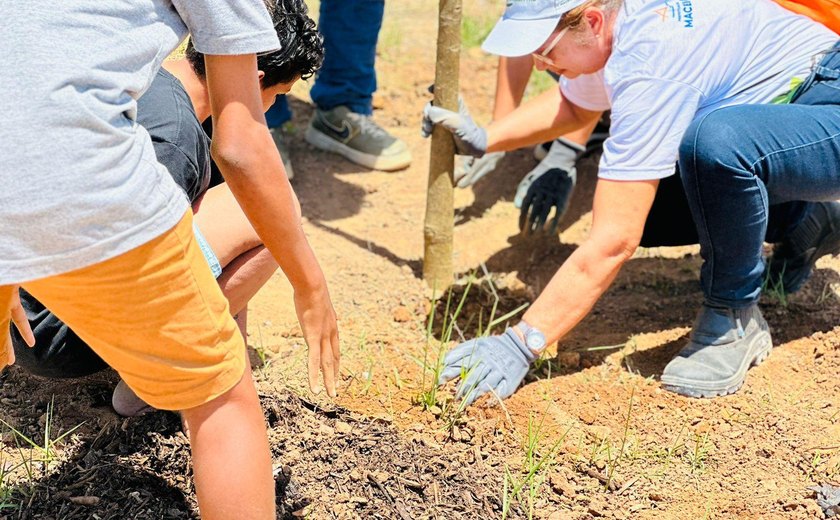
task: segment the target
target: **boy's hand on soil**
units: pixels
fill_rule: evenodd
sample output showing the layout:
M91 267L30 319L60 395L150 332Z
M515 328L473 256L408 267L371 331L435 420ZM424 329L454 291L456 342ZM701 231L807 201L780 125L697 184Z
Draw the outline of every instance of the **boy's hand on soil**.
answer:
M460 376L461 381L457 389L456 398L465 399L465 404L469 405L482 395L491 391L503 399L509 397L515 391L526 375L530 365L539 356L528 348L524 341L512 328L508 328L504 334L475 339L460 344L447 354L444 359L444 365L437 384L442 384Z
M35 347L35 338L25 311L22 306L20 299L19 287L14 287L11 306L11 317L14 324L23 339L30 348ZM10 353L12 364L14 361L14 353L12 348Z
M308 378L311 391L316 394L320 393L319 371L323 373L324 385L330 398L337 396L336 385L339 378L340 348L336 316L325 282L322 289L313 292L301 291L295 291L294 300L297 314L308 349Z
M481 157L486 153L487 145L487 135L486 130L478 126L462 104L460 113L437 107L430 102L424 107L421 133L423 137L429 137L433 132L435 125L439 125L449 131L453 136L457 154Z
M10 303L10 313L11 319L18 331L29 347L34 347L35 343L35 339L29 322L25 312L21 304L19 294L19 287L14 287L12 291L12 299ZM9 329L3 332L5 335L0 345L5 345L5 351L0 350L0 370L15 363L15 358L14 350L9 333Z

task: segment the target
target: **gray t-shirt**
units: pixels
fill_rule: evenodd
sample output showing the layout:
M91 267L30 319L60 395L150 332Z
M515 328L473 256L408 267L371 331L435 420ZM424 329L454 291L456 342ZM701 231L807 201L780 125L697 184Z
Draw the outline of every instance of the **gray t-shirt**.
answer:
M190 31L197 50L204 53L229 55L265 52L279 48L279 41L262 0L70 0L46 4L38 2L0 2L0 19L4 20L0 38L0 198L0 285L18 283L65 272L109 259L144 244L174 226L189 207L183 193L163 166L158 163L147 131L135 121L137 100L148 88L161 64Z

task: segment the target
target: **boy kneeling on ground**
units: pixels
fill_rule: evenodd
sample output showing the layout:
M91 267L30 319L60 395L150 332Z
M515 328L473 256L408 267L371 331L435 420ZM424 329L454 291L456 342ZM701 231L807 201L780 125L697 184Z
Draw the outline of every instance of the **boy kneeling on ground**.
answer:
M242 334L246 339L247 303L277 270L277 263L267 249L212 163L209 138L202 125L210 116L210 103L203 55L190 43L185 58L165 62L146 93L138 101L137 122L149 132L158 160L164 165L190 201L194 214L193 232L200 249L224 293ZM105 369L108 364L62 321L28 292L21 290L21 301L35 337L35 346L31 349L14 326L11 331L17 365L37 376L59 378L83 377ZM263 106L267 111L277 95L288 93L297 79L307 79L318 69L323 59L323 44L302 0L282 0L268 4L283 50L260 55L257 60ZM152 409L121 380L114 391L113 406L118 415L132 416Z

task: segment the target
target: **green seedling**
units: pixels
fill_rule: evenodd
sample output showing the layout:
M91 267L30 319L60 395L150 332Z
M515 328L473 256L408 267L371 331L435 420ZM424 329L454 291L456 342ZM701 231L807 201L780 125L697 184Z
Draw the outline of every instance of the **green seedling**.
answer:
M821 293L816 300L814 304L820 306L824 304L830 299L833 301L829 303L834 303L838 300L838 296L836 284L826 283L823 288Z
M609 443L607 437L598 438L598 443L592 445L592 449L587 463L591 466L596 466L601 457L601 454L609 451Z
M426 409L438 406L438 398L437 394L438 384L444 363L445 349L450 343L457 319L462 310L475 278L471 275L468 280L465 290L454 312L450 314L452 302L452 288L448 293L443 316L441 337L437 347L436 352L432 353L433 328L436 316L435 299L433 294L432 302L427 322L425 347L423 360L414 359L420 364L422 372L421 383L421 392L416 401Z
M268 368L268 366L271 362L271 360L267 354L264 344L261 330L261 326L258 324L257 328L258 332L258 344L252 346L260 362L260 366L258 368L262 377L264 377L264 369Z
M710 433L706 432L701 435L699 434L695 434L694 439L694 444L693 449L688 450L686 454L691 468L692 473L698 474L704 471L706 462L710 449L710 444L708 438Z
M441 400L437 394L440 375L443 369L446 351L456 334L461 341L466 341L458 325L458 320L462 313L468 297L477 280L473 273L467 279L464 291L455 306L452 289L448 291L441 322L440 337L435 345L434 332L437 318L434 294L427 319L426 340L422 360L412 357L422 369L421 392L415 401L427 409L440 408L449 429L462 420L466 406L476 388L466 388L462 399L456 404ZM482 264L485 275L482 281L487 280L493 299L493 304L488 318L485 324L483 310L479 313L477 336L486 336L492 333L494 328L507 322L526 308L525 304L497 318L498 306L501 300L486 267ZM459 375L462 381L466 380L470 372L463 367ZM466 326L469 327L473 317L470 317Z
M11 501L13 490L8 484L9 475L18 467L7 463L5 458L0 458L0 515L3 511L17 509L17 505Z
M394 384L397 388L399 390L403 390L404 386L404 383L401 377L397 368L396 367L392 367L393 374L394 378Z
M666 467L670 465L672 460L678 453L678 451L684 448L684 443L680 442L683 434L686 431L687 427L684 423L677 436L672 444L667 448L665 455L665 463Z
M513 310L498 318L495 317L499 304L501 300L496 289L491 276L484 263L481 263L480 266L484 274L484 278L487 282L494 301L491 310L487 327L482 330L481 323L481 317L480 315L479 326L478 336L489 336L495 327L506 322L517 315L529 306L529 303L525 303Z
M44 441L43 445L40 445L5 421L0 418L0 424L2 424L14 433L15 438L32 447L40 456L36 461L44 463L46 469L57 459L58 455L55 449L60 442L79 428L84 424L84 422L77 425L53 439L54 398L48 403L45 419L44 431L43 435Z
M776 279L771 279L769 268L762 284L762 292L768 295L773 300L779 303L783 308L787 308L789 303L788 296L783 284L784 271L786 266L783 266L782 271Z
M541 417L539 424L535 425L533 415L529 416L528 430L524 445L524 452L522 472L524 476L517 480L506 465L505 474L502 519L506 519L514 499L521 500L521 492L527 488L528 494L528 519L533 520L535 508L540 489L545 480L545 476L556 453L570 431L571 427L566 430L544 455L540 455L541 431L546 416L545 412Z
M605 490L609 490L615 474L615 472L619 465L621 459L624 455L631 420L633 405L633 400L635 393L635 387L633 387L631 391L622 439L620 448L614 459L608 460L608 465L607 478L604 484Z

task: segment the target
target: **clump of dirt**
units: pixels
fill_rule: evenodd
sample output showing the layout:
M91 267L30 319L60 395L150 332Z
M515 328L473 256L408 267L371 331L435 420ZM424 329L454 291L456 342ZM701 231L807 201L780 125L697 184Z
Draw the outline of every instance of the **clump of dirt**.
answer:
M484 457L469 443L450 443L440 446L431 434L403 436L389 422L369 419L341 408L322 409L289 393L262 397L270 427L270 440L277 469L279 515L286 518L308 514L313 518L374 518L407 520L419 518L498 518L502 509L502 475L487 464ZM513 509L513 517L519 516L518 509Z

